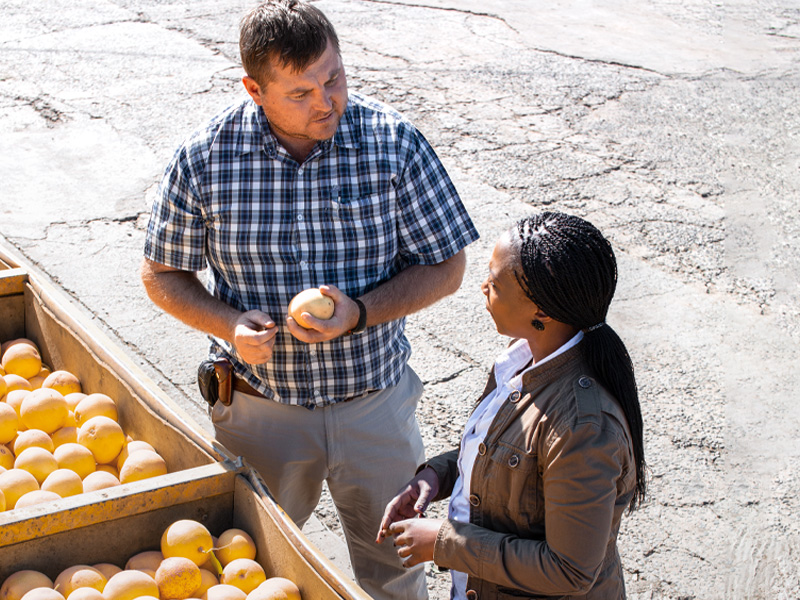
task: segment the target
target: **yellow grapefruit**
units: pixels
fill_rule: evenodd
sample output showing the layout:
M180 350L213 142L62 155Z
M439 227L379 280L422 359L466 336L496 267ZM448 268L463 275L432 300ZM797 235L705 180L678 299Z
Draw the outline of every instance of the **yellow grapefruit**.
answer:
M155 452L148 450L140 450L130 455L123 465L119 472L121 484L127 483L167 474L167 468L166 463L162 457Z
M77 426L67 425L54 432L50 436L55 449L66 443L77 443L77 430L78 432Z
M15 387L12 389L10 383L8 391L5 397L5 401L8 405L13 407L19 416L22 402L32 392L32 388L26 379L24 380L28 387ZM11 376L7 376L3 379L7 380Z
M36 479L30 472L20 469L12 468L0 474L0 489L4 494L6 501L6 506L8 510L15 508L16 504L20 497L29 492L34 491L39 489L39 485Z
M61 496L54 492L37 489L26 493L21 496L16 503L15 508L22 508L62 499Z
M301 315L305 312L319 319L325 320L330 319L333 315L335 307L333 301L330 297L323 295L321 291L317 288L311 288L303 291L296 295L290 302L288 309L289 314L301 327L308 328L311 326Z
M116 403L112 398L105 394L101 393L93 393L88 395L79 402L73 411L79 427L94 416L105 416L115 421L118 421L118 412Z
M7 374L14 374L27 379L36 376L40 371L42 367L42 361L40 353L37 347L31 343L14 343L7 348L3 353L2 358L2 364L3 368Z
M47 587L40 587L29 591L23 596L23 600L65 600L63 595L54 589Z
M72 392L74 393L65 394L64 397L67 402L68 408L73 412L81 400L87 396L87 394L80 392Z
M148 450L156 452L155 448L147 442L139 440L133 440L126 443L118 456L116 466L120 472L125 461L130 454L139 450Z
M25 450L32 447L38 447L46 450L49 452L53 452L55 448L51 437L44 431L37 429L28 429L20 432L15 439L13 445L13 451L17 457Z
M7 470L13 468L15 458L13 453L8 447L4 445L0 445L0 467L1 467Z
M41 484L41 489L47 491L51 491L56 493L63 498L83 493L83 484L80 476L73 470L63 468L59 468L50 473Z
M181 557L172 557L163 559L155 574L155 579L158 585L161 600L184 600L193 596L194 592L199 588L202 582L202 578L199 567L190 559Z
M107 580L117 573L123 571L120 567L114 564L110 563L97 563L92 566L99 571L105 576Z
M0 512L2 512L6 510L6 505L5 496L1 489L0 492ZM4 468L0 467L0 473L5 472Z
M0 366L0 398L4 398L2 397L8 392L7 385L4 378L2 377L6 374L5 373Z
M139 570L123 570L110 578L106 584L103 593L105 600L132 600L144 596L152 596L159 599L159 594L158 587L154 579L149 575Z
M117 422L105 416L95 416L83 423L78 429L78 442L91 450L98 464L107 464L114 460L119 454L125 443L125 434Z
M81 587L83 588L78 588L72 591L70 595L71 600L104 600L102 593L96 589L91 587Z
M69 410L63 395L54 389L42 388L33 391L23 399L20 409L20 420L29 429L39 429L49 434L64 426L68 416Z
M42 383L42 387L55 389L64 396L73 393L80 393L82 390L80 380L71 372L64 370L56 370L47 375Z
M223 567L232 561L238 558L256 559L256 546L253 540L249 534L241 529L232 528L223 532L219 537L215 547L215 554Z
M52 589L54 584L52 580L43 573L33 570L20 570L7 577L0 588L0 600L19 600L30 590L42 587L48 587Z
M178 556L190 559L198 566L204 563L208 558L207 554L211 551L213 544L212 536L206 527L197 521L189 519L177 520L169 525L162 535L161 540L161 551L165 558Z
M105 471L98 470L86 476L83 482L83 486L84 492L89 492L114 487L120 485L120 482L116 476Z
M239 558L233 560L223 568L223 572L220 578L220 582L238 587L247 594L248 594L266 580L266 575L262 566L254 560L246 558Z
M91 566L83 564L79 564L68 568L62 571L56 578L54 582L54 588L63 594L65 598L69 598L74 591L80 588L91 588L96 590L102 592L106 584L107 579L103 573Z
M227 584L219 584L211 587L201 596L202 600L246 600L247 594L237 587Z
M201 580L201 584L195 591L193 595L195 598L199 598L203 596L209 588L219 584L219 580L215 574L204 568L200 568Z
M247 596L247 600L301 600L301 595L298 587L295 583L288 579L280 577L271 577L261 584Z
M0 402L0 444L5 444L11 442L16 437L19 424L19 417L15 409L11 406L4 402Z
M53 453L59 468L73 470L81 479L85 478L96 470L96 462L91 450L78 443L68 442L57 447Z
M58 468L58 463L52 453L42 448L34 446L34 447L27 448L16 457L14 465L14 469L23 469L31 473L36 479L39 485L54 471Z
M125 570L143 570L155 572L157 570L164 558L160 551L142 551L129 558L125 566Z

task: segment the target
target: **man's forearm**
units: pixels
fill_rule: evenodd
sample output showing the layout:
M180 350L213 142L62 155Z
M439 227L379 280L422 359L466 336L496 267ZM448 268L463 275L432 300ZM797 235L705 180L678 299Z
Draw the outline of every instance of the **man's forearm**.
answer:
M367 309L367 325L374 325L401 318L427 307L444 297L457 291L461 284L466 267L466 252L463 250L444 262L434 265L414 265L405 269L385 283L361 297Z
M241 313L210 294L195 274L190 272L170 270L158 271L146 262L142 268L142 281L149 297L157 306L189 326L219 338L232 341L234 324Z

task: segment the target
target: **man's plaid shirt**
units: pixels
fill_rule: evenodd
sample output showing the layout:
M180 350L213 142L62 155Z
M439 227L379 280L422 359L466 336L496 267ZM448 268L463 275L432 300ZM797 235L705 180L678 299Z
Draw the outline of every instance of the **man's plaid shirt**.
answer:
M333 140L318 143L301 166L291 157L270 132L264 112L250 99L223 112L179 147L162 180L147 231L144 254L148 259L178 269L197 272L209 267L208 289L217 297L241 311L258 309L270 315L279 328L272 360L263 365L246 365L227 341L212 339L211 355L229 355L238 373L255 389L280 402L314 407L341 401L397 384L411 352L404 334L405 318L371 327L361 334L309 345L292 338L284 325L288 304L294 295L307 288L331 283L353 298L360 296L411 265L441 263L479 237L444 167L422 135L401 115L384 105L353 92Z

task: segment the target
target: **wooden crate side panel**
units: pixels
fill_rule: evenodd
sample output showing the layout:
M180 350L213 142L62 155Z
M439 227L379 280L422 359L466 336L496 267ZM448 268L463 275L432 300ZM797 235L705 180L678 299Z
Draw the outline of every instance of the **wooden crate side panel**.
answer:
M25 336L25 306L24 295L20 293L12 295L0 297L0 342L3 342Z
M45 362L52 368L70 371L78 377L85 393L103 392L117 401L120 414L120 422L125 432L133 438L150 442L164 458L171 472L193 467L211 462L214 458L174 426L152 410L115 371L98 356L82 338L80 334L61 322L30 286L25 289L25 327L27 335L39 345Z

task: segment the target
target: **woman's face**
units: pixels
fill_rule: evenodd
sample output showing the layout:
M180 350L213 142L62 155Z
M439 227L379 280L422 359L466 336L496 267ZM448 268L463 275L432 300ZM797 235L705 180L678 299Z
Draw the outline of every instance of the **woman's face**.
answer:
M514 338L528 338L533 331L531 323L539 309L525 294L516 278L515 271L519 269L519 258L508 234L504 234L496 244L489 263L489 275L480 287L487 299L486 307L495 322L498 333Z

